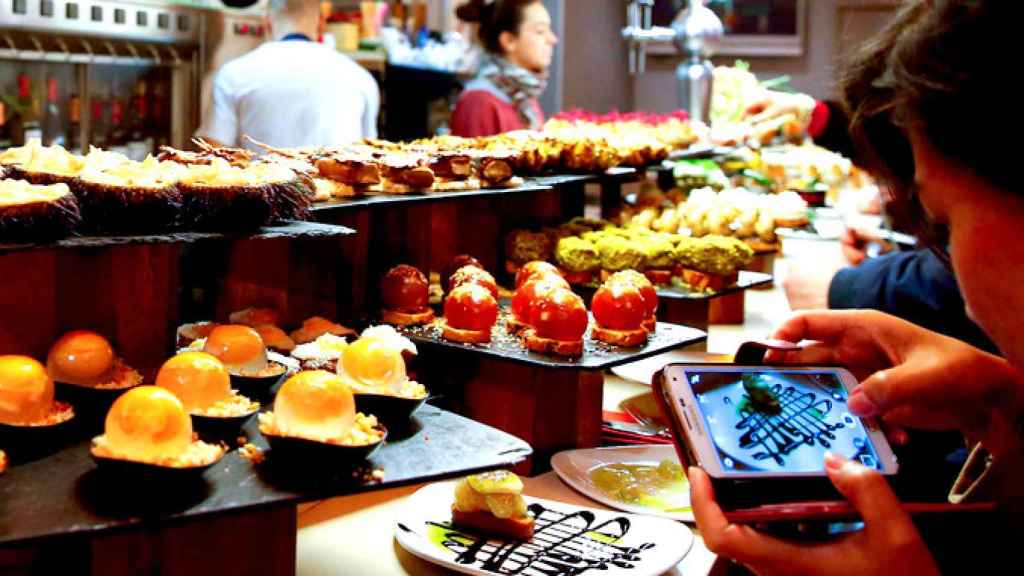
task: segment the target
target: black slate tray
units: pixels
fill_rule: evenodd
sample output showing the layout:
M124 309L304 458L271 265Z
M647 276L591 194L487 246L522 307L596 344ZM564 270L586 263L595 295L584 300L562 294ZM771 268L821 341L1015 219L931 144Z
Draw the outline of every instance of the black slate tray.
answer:
M568 358L531 352L522 345L519 338L508 333L505 327L505 320L509 315L507 299L500 304L499 318L492 330L492 341L488 344L465 344L449 341L443 338L441 329L435 324L425 326L398 328L400 332L406 335L418 345L432 346L478 354L488 357L550 368L601 370L649 357L682 346L705 340L707 336L703 331L680 325L659 322L655 332L644 346L633 348L608 345L590 338L590 327L584 337L584 352L580 358Z
M527 193L552 190L552 185L540 183L531 179L526 179L524 184L515 187L501 188L488 188L472 190L419 192L406 194L383 194L375 193L315 203L311 209L314 213L321 212L330 212L356 209L369 206L431 202L455 198L492 196Z
M601 179L612 179L628 181L638 178L643 175L645 168L640 168L624 166L617 166L609 169L605 172L599 175Z
M670 299L697 300L709 300L745 290L751 288L769 284L774 280L772 274L748 271L739 271L737 282L733 285L717 292L706 292L694 291L682 286L655 286L659 298ZM588 302L601 284L574 285L575 290Z
M738 147L728 146L694 145L684 149L671 151L668 161L691 159L696 159L711 158L717 156L726 156L735 152Z
M199 482L158 485L122 482L97 470L89 452L89 441L79 442L47 458L10 467L0 478L0 546L73 533L86 534L177 521L273 505L283 505L448 478L517 464L533 453L529 445L516 437L426 404L416 412L408 430L390 430L386 444L376 452L362 469L327 472L276 466L272 451L266 451L267 461L255 466L232 451L205 473ZM266 450L267 444L257 431L254 417L244 429L251 442ZM374 468L385 471L383 481L378 482L368 476Z
M192 243L209 240L232 239L258 239L336 237L356 234L355 230L343 226L306 221L285 221L277 225L264 227L249 233L230 233L183 231L148 235L110 236L74 236L46 244L25 243L21 244L0 244L0 253L12 252L46 248L72 249L77 248L98 248L114 246L141 244L165 244Z
M539 185L556 186L570 184L597 182L600 180L600 175L594 174L555 174L551 175L536 176L529 179L528 181L535 183Z

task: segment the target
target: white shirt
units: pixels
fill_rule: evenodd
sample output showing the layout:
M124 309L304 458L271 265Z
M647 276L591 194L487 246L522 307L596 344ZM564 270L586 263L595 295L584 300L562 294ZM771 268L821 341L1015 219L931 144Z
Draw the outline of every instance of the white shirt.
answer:
M248 53L225 64L214 78L211 104L197 134L214 139L228 146L257 148L241 136L248 135L261 142L279 147L294 147L312 145L335 146L377 136L376 125L380 99L377 83L369 73L351 59L329 47L308 40L269 41Z

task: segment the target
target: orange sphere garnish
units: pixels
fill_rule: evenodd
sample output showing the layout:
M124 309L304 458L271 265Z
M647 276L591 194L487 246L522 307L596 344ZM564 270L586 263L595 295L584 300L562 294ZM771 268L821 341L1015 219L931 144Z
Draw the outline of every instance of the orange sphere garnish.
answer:
M192 427L191 420L180 400L168 390L154 386L139 386L124 393L115 401L107 415L105 423L105 434L110 450L120 457L134 461L149 462L174 458L185 452L192 440Z
M639 272L630 269L617 272L610 277L604 284L609 286L621 283L631 284L635 286L640 290L645 302L646 314L648 317L656 315L658 306L658 298L656 290L648 278Z
M598 289L592 299L591 308L595 320L601 327L617 330L634 330L640 328L643 321L647 316L645 300L638 286L625 282L605 284Z
M384 387L390 384L395 377L405 379L404 361L401 350L397 350L386 342L370 338L361 338L347 347L341 357L341 366L338 373L343 373L362 385L376 387Z
M53 403L54 393L53 383L42 364L30 357L14 355L2 355L0 359L0 423L16 425L38 422L46 417Z
M429 296L429 283L427 277L419 270L411 266L403 264L391 269L383 278L380 285L382 302L386 309L413 312L421 310L428 304Z
M530 323L539 337L563 341L576 341L582 338L587 328L589 319L585 305L580 297L570 290L562 288L556 288L539 295L531 309Z
M249 371L256 372L264 368L267 363L266 350L260 335L251 327L240 325L221 325L213 329L207 338L203 351L216 356L231 371Z
M545 261L531 261L520 268L516 273L515 284L516 290L532 278L536 276L551 275L561 276L557 267Z
M469 265L459 269L453 274L449 280L449 292L453 291L458 287L467 284L477 284L487 289L496 300L500 296L495 279L489 272L477 266Z
M557 288L570 289L569 285L562 277L554 275L542 275L531 278L516 290L512 300L511 307L514 317L524 324L530 324L534 304L544 294Z
M115 367L116 357L108 340L99 334L89 331L79 330L69 332L60 337L52 346L47 357L47 370L51 378L56 381L87 386L101 383L110 377Z
M480 331L489 331L496 321L498 312L496 300L485 286L473 283L455 285L453 276L453 288L445 300L444 307L445 318L449 325L458 329Z
M188 412L202 411L231 396L230 379L229 373L221 361L213 355L203 352L184 352L171 358L164 363L156 377L156 385L172 392L180 400Z
M288 379L282 386L275 399L274 406L274 414L277 425L283 434L318 440L323 440L343 437L353 426L355 419L355 403L352 391L337 375L318 370L301 372Z

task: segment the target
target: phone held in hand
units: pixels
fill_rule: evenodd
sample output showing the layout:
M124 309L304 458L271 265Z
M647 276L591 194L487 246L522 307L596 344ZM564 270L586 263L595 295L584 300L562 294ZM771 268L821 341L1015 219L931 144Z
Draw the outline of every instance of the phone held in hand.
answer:
M845 369L833 367L790 367L670 364L655 376L655 395L671 422L680 458L685 465L699 466L711 477L717 499L731 521L764 522L822 518L827 519L853 518L857 515L831 484L823 467L826 451L858 462L889 478L898 472L898 463L883 432L874 421L857 418L847 408L847 397L858 381Z

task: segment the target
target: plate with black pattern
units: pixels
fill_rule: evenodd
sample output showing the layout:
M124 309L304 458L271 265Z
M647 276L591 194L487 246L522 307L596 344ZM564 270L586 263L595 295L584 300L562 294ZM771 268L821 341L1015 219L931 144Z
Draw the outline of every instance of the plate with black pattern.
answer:
M408 552L420 558L458 572L477 575L566 576L653 576L662 574L676 566L691 549L694 538L692 531L683 524L666 519L581 507L565 503L524 496L529 511L535 520L535 533L530 541L501 540L451 526L451 510L456 482L433 483L417 491L405 501L395 523L395 539Z

